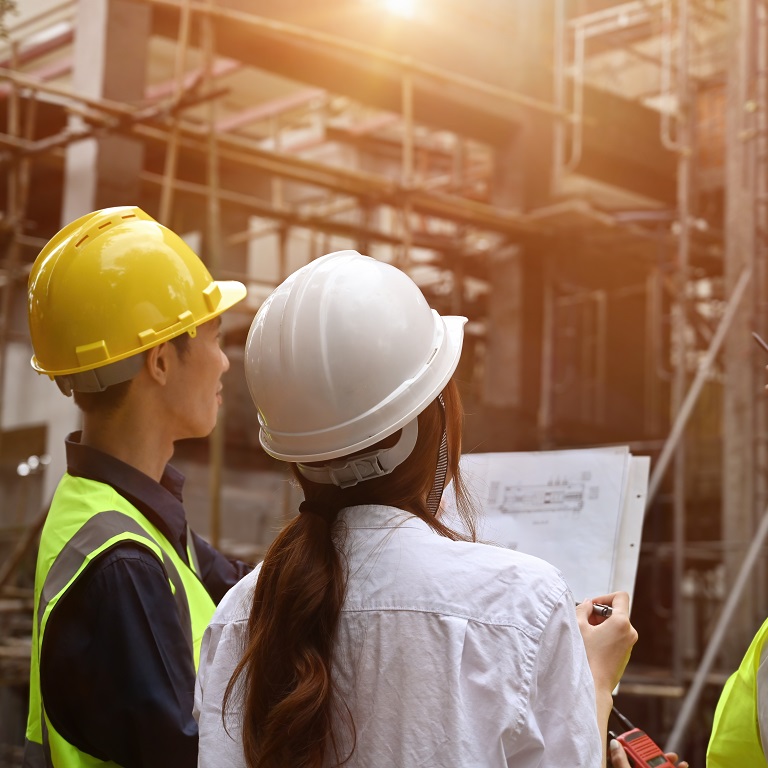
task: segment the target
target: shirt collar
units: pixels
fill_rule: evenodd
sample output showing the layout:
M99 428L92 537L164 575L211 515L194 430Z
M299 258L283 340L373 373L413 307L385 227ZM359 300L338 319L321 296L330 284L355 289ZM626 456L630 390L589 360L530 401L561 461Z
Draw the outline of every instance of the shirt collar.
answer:
M135 506L155 525L162 530L179 554L186 562L186 534L187 524L182 495L185 477L168 463L159 483L134 467L107 453L81 443L81 432L72 432L65 440L68 474L104 483L110 486Z
M345 508L339 511L339 518L344 520L347 528L395 528L404 526L431 530L428 524L423 520L410 512L394 507L379 505L360 505Z

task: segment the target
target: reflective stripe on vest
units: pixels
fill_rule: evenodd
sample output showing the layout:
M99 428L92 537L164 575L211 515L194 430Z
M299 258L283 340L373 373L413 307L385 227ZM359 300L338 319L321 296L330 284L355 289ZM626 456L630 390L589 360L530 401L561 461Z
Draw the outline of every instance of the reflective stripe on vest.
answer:
M706 768L733 768L737 766L748 766L754 768L768 765L761 741L758 717L757 692L758 670L766 652L766 640L768 636L768 620L766 620L752 641L737 671L728 678L717 705L707 752Z
M42 589L37 613L38 633L41 629L44 615L51 600L57 598L69 585L92 554L97 552L101 553L110 547L105 546L114 540L114 545L126 542L126 533L140 537L137 542L149 548L161 561L171 584L181 623L191 653L193 649L193 644L189 605L182 581L178 571L169 556L155 540L132 518L120 512L114 511L107 511L98 514L85 523L60 552L49 571Z
M25 768L91 768L114 765L79 751L56 732L46 715L39 682L39 660L47 621L58 601L79 577L91 561L113 547L130 542L146 547L162 564L178 610L180 622L196 669L199 661L199 646L203 632L216 607L198 576L197 560L191 532L187 528L189 565L178 555L161 531L154 526L129 502L105 484L65 475L58 488L41 539L36 582L36 620L33 627L32 665L30 672L30 707L24 761Z

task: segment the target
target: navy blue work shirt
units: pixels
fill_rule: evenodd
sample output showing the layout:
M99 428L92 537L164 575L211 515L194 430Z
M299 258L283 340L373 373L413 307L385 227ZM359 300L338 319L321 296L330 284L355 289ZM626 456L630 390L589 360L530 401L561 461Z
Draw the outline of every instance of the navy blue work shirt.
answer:
M194 768L197 764L198 728L192 715L196 669L163 568L157 558L141 545L125 543L114 547L95 559L56 605L49 618L43 640L40 669L42 694L48 716L58 732L75 747L102 760L111 760L126 768ZM188 563L186 516L182 501L183 475L168 464L159 483L128 464L79 442L81 433L71 433L65 442L69 474L108 484L140 510L150 522L163 531L182 559ZM201 579L215 603L253 566L229 560L193 532Z

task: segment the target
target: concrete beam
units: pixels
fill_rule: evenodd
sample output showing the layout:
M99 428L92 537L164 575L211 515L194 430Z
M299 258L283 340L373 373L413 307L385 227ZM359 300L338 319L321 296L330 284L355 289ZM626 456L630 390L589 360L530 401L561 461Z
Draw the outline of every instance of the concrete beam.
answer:
M375 56L354 55L348 50L279 33L259 25L248 26L219 7L212 12L218 44L226 49L227 55L251 66L391 112L401 113L401 75L398 68ZM657 113L638 104L587 87L585 91L585 128L583 158L578 171L608 183L617 183L624 189L666 201L673 201L675 187L674 158L660 143ZM518 130L525 107L485 94L419 77L414 80L414 118L416 122L446 130L498 147L505 147ZM179 8L170 0L144 0L152 9L152 32L162 37L176 40L179 26ZM499 59L488 55L482 68L475 67L468 75L496 86L500 77L510 75L505 84L517 79L517 92L527 95L522 80L499 68ZM418 42L413 40L412 49L405 52L426 63L434 63L420 57ZM549 66L549 61L537 60L538 71ZM457 74L468 76L458 68L463 60L458 58ZM280 10L274 6L271 10L277 20ZM534 134L529 141L542 141Z

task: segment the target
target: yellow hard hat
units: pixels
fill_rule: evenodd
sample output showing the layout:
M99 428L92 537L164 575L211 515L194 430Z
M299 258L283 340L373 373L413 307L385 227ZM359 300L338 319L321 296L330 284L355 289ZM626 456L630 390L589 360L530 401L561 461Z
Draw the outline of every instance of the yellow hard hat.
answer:
M214 281L203 263L181 238L137 207L126 206L99 210L84 216L66 226L50 240L37 257L30 274L28 289L28 318L33 351L32 366L40 373L77 381L78 374L116 363L186 332L194 337L197 326L217 316L245 297L246 287L237 281ZM83 391L94 391L87 385Z

